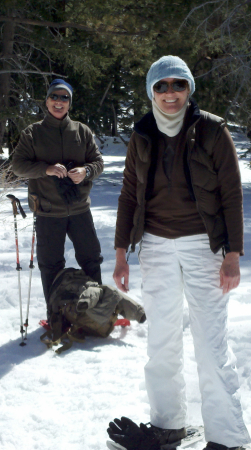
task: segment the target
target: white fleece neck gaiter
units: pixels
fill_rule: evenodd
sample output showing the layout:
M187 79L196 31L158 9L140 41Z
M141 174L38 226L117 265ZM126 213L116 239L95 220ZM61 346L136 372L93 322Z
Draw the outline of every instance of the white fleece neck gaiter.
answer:
M178 134L182 127L186 110L189 102L189 98L188 97L184 105L181 110L173 114L169 114L162 111L158 106L154 98L152 100L152 106L153 112L157 125L158 129L165 134L170 137L174 137Z

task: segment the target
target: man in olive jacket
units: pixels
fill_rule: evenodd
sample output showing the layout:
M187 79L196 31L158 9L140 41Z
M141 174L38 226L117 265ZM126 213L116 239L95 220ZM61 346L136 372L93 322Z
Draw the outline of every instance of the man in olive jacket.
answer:
M71 120L68 113L72 100L72 87L62 79L56 79L51 84L46 95L46 105L49 110L43 121L32 124L22 131L13 159L13 170L16 175L29 179L29 206L33 211L32 194L35 194L38 198L36 229L37 237L37 257L46 301L48 301L49 293L52 282L57 273L65 267L64 248L66 233L73 243L76 259L83 270L96 281L101 283L101 274L100 265L102 261L100 245L96 234L90 209L90 199L89 195L92 185L92 181L103 172L103 161L90 129L86 125Z

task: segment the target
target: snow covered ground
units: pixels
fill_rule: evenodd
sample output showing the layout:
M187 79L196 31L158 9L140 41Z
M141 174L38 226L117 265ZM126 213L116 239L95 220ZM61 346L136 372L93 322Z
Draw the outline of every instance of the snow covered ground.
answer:
M59 356L52 350L48 350L39 338L43 330L38 324L39 320L45 317L45 306L37 263L32 275L32 284L27 346L21 347L19 305L13 218L11 203L0 193L0 214L1 220L0 239L1 257L0 261L1 317L0 352L0 409L1 413L0 434L0 450L105 450L107 436L106 429L110 420L125 415L138 422L149 422L149 405L145 389L143 368L147 360L146 351L147 323L142 325L132 322L128 329L116 328L107 339L87 338L85 344L74 344L71 349ZM244 418L251 434L251 218L251 171L247 166L247 160L243 158L240 162L244 192L245 222L245 256L241 258L242 283L232 294L229 307L229 333L230 343L237 357L237 363L240 379ZM92 192L92 211L104 258L102 267L103 283L114 285L112 277L114 266L114 251L113 246L118 195L121 188L126 147L116 139L108 138L100 150L104 153L105 171L95 183ZM188 412L187 424L201 425L200 397L187 309L185 304L184 318L185 375L187 384ZM21 187L11 192L19 198L27 214L27 218L18 217L18 225L21 271L21 279L24 319L26 312L32 227L32 215L28 210L26 187ZM130 296L141 303L140 276L137 254L130 256ZM66 241L66 267L77 267L71 243ZM235 134L234 139L241 154L247 145L242 135ZM205 446L203 441L194 445L195 449L200 450Z

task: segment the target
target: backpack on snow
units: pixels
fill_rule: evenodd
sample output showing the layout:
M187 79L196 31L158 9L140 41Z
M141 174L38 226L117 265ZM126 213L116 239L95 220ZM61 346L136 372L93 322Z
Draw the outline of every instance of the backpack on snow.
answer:
M59 353L71 347L73 342L83 342L86 336L95 336L105 338L113 331L115 323L119 314L128 319L132 320L136 320L140 323L145 322L145 316L144 309L136 302L126 295L117 291L114 287L106 285L100 285L85 274L82 269L67 268L58 273L53 282L49 295L48 305L50 316L50 322L51 330L45 332L40 339L50 348L61 343L64 345L55 352Z

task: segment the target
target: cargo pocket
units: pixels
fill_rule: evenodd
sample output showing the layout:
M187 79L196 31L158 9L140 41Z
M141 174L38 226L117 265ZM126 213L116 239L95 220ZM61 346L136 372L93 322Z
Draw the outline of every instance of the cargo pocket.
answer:
M40 204L39 197L34 193L30 193L29 191L28 196L28 203L29 207L32 212L36 212L39 208Z

